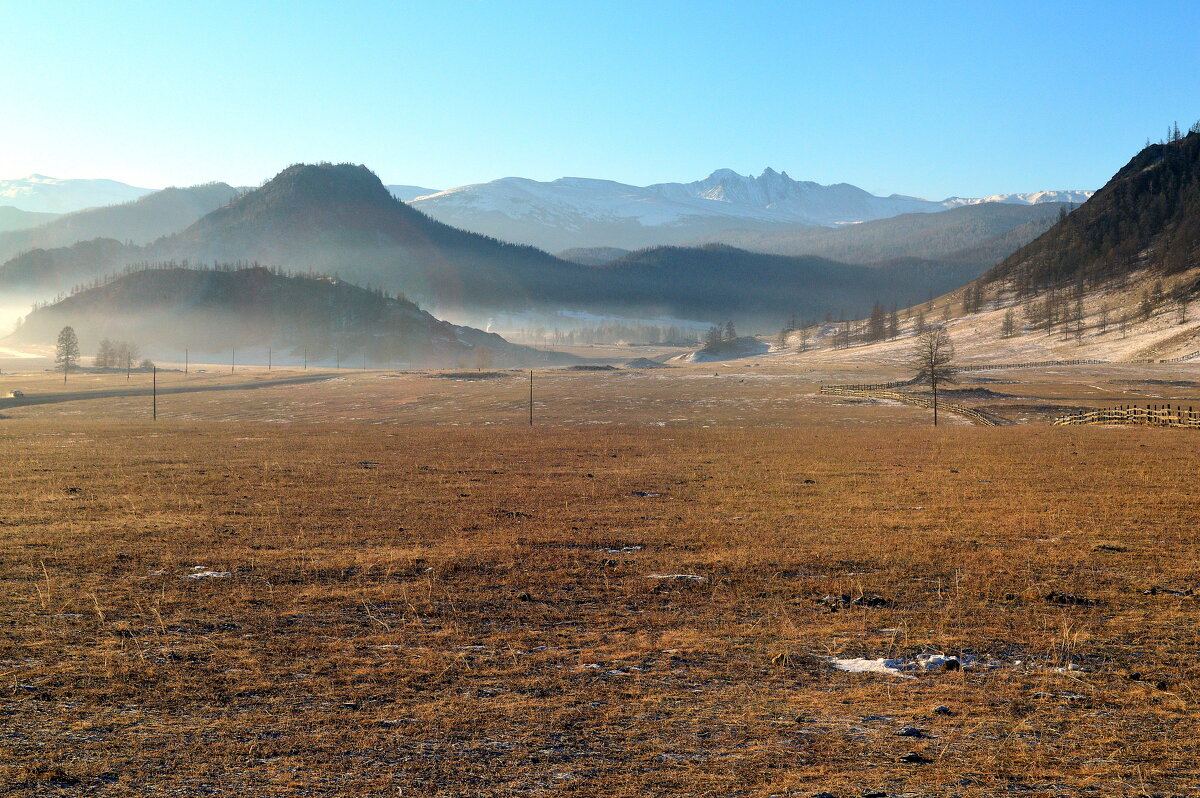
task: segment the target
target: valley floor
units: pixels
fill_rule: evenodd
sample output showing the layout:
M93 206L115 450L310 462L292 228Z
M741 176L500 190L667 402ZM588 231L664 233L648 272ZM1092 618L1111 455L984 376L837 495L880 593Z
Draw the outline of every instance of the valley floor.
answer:
M528 374L344 372L311 384L268 384L292 373L160 374L160 384L202 387L257 379L256 390L197 391L160 397L160 422L151 423L146 395L0 406L0 783L13 795L461 796L834 795L1190 795L1200 788L1196 603L1200 586L1195 432L1147 428L1050 428L1053 408L1139 401L1200 402L1200 366L1100 366L963 375L976 404L1027 406L1025 424L1010 427L930 426L926 411L898 404L818 395L818 384L904 377L901 369L829 362L804 371L776 357L639 372L537 372L534 427L527 426ZM62 382L34 372L0 377L0 389L52 396ZM890 659L900 674L838 670L835 660ZM70 391L114 389L124 375L78 376ZM967 668L915 670L928 655L956 656Z

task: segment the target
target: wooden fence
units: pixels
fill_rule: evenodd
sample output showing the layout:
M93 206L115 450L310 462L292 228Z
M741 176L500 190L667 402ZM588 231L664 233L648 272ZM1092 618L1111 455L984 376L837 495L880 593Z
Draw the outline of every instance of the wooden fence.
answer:
M826 387L833 388L838 388L857 391L878 391L889 390L893 388L911 386L916 384L921 381L915 377L908 380L871 384L844 384L828 386L822 386L821 391L824 392Z
M1200 357L1200 350L1195 351L1195 352L1172 358L1160 360L1159 363L1173 363L1186 361Z
M1083 412L1057 418L1053 423L1057 426L1093 424L1118 424L1194 428L1200 428L1200 411L1195 410L1190 406L1186 408L1168 405L1152 405L1147 407L1125 406Z
M931 398L920 395L902 393L868 386L863 388L853 386L832 385L820 387L820 394L868 398L887 399L914 406L932 409L933 403ZM980 425L987 426L999 426L998 420L971 408L938 400L937 405L938 411L960 415ZM902 384L914 384L910 382Z
M1111 361L1092 359L1075 359L1073 360L1054 360L999 364L963 364L959 367L959 371L981 371L1059 366L1104 364Z

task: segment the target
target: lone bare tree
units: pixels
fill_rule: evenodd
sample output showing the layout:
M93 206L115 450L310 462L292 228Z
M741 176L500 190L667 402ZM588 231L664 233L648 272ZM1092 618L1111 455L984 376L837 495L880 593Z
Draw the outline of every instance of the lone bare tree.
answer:
M77 365L80 359L80 349L78 339L72 327L66 326L61 330L57 340L55 359L56 368L61 369L64 375L64 383L66 382L68 373Z
M931 386L933 401L933 425L938 426L938 410L937 405L939 384L945 382L955 383L956 370L952 364L954 357L954 345L948 333L942 326L934 326L919 334L914 342L912 352L912 365L916 372L915 379L919 382L927 382Z

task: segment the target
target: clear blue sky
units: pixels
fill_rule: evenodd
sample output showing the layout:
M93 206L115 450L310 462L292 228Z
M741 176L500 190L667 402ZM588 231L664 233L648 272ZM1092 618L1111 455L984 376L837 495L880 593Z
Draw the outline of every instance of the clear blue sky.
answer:
M443 188L511 175L550 179L565 175L609 178L638 184L699 178L722 166L754 174L769 165L799 179L854 183L876 193L902 192L936 198L1055 188L1097 188L1146 141L1200 118L1200 2L870 2L519 2L390 2L322 1L160 2L12 0L0 4L0 179L36 172L62 177L108 177L150 187L218 180L254 186L292 162L324 160L366 163L386 181Z

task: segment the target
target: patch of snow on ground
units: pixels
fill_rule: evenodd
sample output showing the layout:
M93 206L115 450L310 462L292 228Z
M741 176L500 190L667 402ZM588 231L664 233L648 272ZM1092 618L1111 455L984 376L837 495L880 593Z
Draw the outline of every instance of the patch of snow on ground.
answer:
M835 669L855 673L877 673L905 678L916 678L913 673L939 671L970 667L976 664L975 658L968 656L961 657L941 654L928 654L909 659L896 658L892 659L887 658L875 659L853 658L843 659L833 658L829 661Z
M193 566L193 572L180 577L186 579L221 578L232 576L232 572L224 572L214 571L204 566Z

